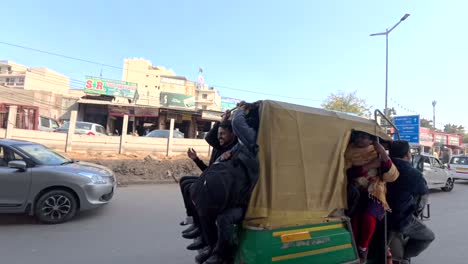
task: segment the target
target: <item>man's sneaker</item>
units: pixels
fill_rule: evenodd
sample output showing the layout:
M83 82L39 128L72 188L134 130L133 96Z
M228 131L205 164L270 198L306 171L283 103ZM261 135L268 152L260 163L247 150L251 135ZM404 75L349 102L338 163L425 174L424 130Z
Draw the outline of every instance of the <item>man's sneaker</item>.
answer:
M188 246L187 247L188 250L198 250L203 249L206 245L201 238L202 237L198 237L193 243Z
M196 263L201 264L207 260L211 255L211 253L212 251L210 246L207 246L201 250L199 254L195 258Z
M197 226L193 224L192 225L188 227L188 228L183 231L182 230L182 234L188 233L191 232L197 228Z
M196 228L192 231L187 233L183 233L182 236L183 238L190 239L194 239L200 236L201 234L201 232L199 228Z
M215 254L211 256L204 262L202 263L204 264L222 264L225 262L222 259Z
M185 220L181 222L180 223L181 226L190 225L188 224L193 224L193 218L191 217L187 217L186 220Z

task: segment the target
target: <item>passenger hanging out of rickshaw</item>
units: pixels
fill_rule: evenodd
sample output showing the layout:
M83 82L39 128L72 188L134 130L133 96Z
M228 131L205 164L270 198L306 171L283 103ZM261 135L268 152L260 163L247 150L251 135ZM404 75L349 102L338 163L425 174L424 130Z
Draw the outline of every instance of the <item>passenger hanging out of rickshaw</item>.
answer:
M240 103L237 111L233 113L232 125L234 133L238 138L239 143L230 151L225 153L211 166L202 174L200 179L195 182L191 188L192 199L199 217L203 236L208 245L196 258L196 262L208 264L223 263L229 253L228 247L233 235L233 225L241 222L251 193L258 177L258 167L256 138L259 125L258 105L252 104Z
M187 156L195 162L202 172L214 163L215 160L219 158L222 154L230 149L237 144L237 137L235 137L233 132L231 122L229 119L231 115L230 111L226 111L220 123L216 123L206 136L205 139L209 145L213 148L209 164L207 165L201 160L194 149L188 149ZM206 244L200 235L201 233L200 226L198 220L199 220L190 198L190 186L200 177L196 176L184 176L179 181L182 195L186 209L187 219L180 224L185 225L189 223L188 219L192 218L192 225L182 232L183 237L189 239L195 239L195 241L186 248L190 250L198 250L204 248Z
M370 242L376 229L377 222L383 219L386 211L391 211L386 199L386 188L385 183L394 181L398 178L399 174L397 170L383 146L377 142L376 138L364 132L354 131L351 136L350 143L345 153L346 164L348 180L348 214L352 220L353 231L358 248L358 252L362 263L366 263Z

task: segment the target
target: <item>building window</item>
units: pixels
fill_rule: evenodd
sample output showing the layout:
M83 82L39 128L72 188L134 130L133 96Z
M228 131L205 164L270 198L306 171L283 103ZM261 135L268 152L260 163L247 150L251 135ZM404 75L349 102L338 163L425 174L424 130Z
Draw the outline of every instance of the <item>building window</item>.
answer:
M149 77L149 75L146 75L146 77Z
M203 105L202 108L203 110L207 110L207 106L205 105Z
M148 85L145 85L145 88L148 88Z
M6 78L6 81L7 85L14 85L15 81L15 78Z
M20 85L24 85L25 79L24 77L19 77L18 79L18 83L16 84Z
M202 94L202 99L207 99L208 98L207 94Z

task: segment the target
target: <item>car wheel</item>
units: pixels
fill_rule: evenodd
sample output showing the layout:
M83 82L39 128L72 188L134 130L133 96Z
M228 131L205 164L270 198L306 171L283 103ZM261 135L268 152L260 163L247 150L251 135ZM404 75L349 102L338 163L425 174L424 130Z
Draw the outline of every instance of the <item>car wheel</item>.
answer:
M446 182L445 187L442 187L441 189L446 192L449 192L453 190L454 186L454 180L452 178L448 178Z
M43 223L48 224L56 224L65 222L69 220L75 216L77 209L77 201L74 195L68 191L64 190L53 190L48 192L47 192L40 196L35 205L35 215L38 220Z

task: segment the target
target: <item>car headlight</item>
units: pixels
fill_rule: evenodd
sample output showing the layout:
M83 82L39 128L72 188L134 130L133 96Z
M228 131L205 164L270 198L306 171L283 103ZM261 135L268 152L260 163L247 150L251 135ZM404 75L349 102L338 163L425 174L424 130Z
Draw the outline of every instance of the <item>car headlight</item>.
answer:
M77 174L90 178L93 184L107 184L108 182L107 178L93 173L83 172L81 172Z

